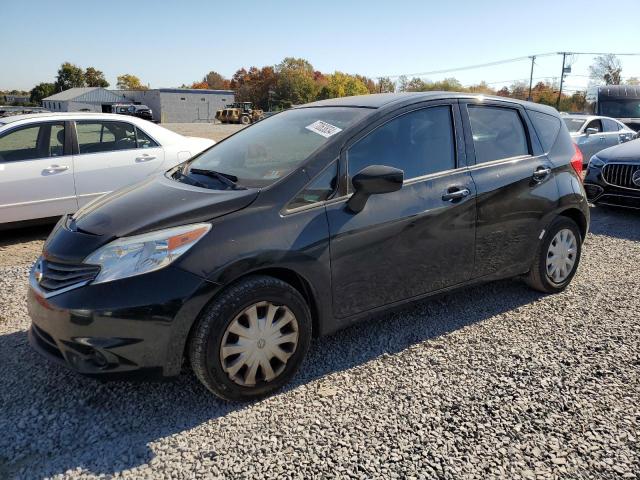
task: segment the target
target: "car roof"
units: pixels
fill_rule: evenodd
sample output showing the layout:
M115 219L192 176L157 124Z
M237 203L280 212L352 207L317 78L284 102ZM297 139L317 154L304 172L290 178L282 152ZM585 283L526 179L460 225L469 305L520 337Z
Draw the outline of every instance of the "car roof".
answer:
M421 101L443 99L474 99L480 101L485 99L490 100L495 100L523 105L530 109L538 110L545 113L558 114L554 108L548 106L506 97L446 91L429 91L427 92L415 92L385 93L343 97L317 101L296 107L296 108L319 107L326 107L330 106L341 107L359 107L376 109L405 103L409 104Z
M14 115L0 118L0 123L7 124L23 120L36 119L47 119L56 118L65 119L71 117L80 118L84 117L89 118L99 118L113 120L119 119L122 120L123 116L118 114L114 114L97 112L40 112L42 113L37 113Z

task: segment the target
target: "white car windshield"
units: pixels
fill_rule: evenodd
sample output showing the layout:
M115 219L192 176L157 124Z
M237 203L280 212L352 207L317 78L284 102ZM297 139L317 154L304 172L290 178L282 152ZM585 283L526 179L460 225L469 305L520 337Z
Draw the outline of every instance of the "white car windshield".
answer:
M371 109L342 107L312 107L288 110L261 121L224 140L194 159L183 173L192 177L205 176L205 170L219 172L244 187L262 187L270 185L295 169L316 150L332 138L341 134L343 130L359 119L370 113Z

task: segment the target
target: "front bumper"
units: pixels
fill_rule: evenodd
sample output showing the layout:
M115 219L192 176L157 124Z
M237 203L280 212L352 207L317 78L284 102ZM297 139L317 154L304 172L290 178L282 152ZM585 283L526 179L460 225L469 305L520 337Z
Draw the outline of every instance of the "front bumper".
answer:
M217 290L219 286L183 270L170 266L156 272L102 284L91 284L46 298L43 291L39 289L32 271L28 296L28 310L33 323L29 331L29 340L34 349L51 360L63 364L85 375L105 377L136 377L151 378L175 376L180 373L185 345L191 325L203 307Z
M590 166L587 170L583 184L589 201L595 204L609 205L629 208L640 209L640 189L626 188L621 187L607 183L603 177L601 168L593 167Z

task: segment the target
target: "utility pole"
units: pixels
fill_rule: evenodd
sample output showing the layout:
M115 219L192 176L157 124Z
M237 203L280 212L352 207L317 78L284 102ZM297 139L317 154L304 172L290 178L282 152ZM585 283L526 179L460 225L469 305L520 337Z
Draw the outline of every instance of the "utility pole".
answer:
M533 75L535 60L536 56L535 55L530 57L531 59L531 68L530 75L529 90L528 101L532 101L532 85Z
M565 64L567 53L568 52L558 52L563 54L563 58L561 76L559 91L556 105L556 109L560 110L559 109L561 99L563 83L565 70Z

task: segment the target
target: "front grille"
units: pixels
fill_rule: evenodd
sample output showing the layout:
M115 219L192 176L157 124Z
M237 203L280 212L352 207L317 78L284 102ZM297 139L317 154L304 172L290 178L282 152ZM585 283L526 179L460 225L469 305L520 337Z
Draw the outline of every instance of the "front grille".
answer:
M37 285L45 291L50 292L60 290L81 283L86 283L91 281L96 277L100 270L99 266L88 265L66 264L42 260L38 266L42 275Z
M611 185L626 188L640 190L640 186L633 183L632 177L636 171L640 170L640 164L607 163L603 168L602 172L604 180Z

